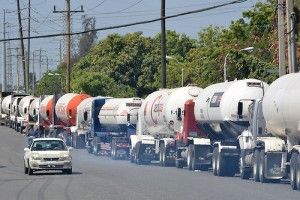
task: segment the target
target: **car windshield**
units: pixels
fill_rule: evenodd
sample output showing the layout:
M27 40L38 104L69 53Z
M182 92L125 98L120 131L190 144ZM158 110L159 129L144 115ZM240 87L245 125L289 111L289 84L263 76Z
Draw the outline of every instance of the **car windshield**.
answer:
M63 142L64 141L54 140L43 140L39 141L34 141L31 148L32 151L40 151L57 150L68 150Z

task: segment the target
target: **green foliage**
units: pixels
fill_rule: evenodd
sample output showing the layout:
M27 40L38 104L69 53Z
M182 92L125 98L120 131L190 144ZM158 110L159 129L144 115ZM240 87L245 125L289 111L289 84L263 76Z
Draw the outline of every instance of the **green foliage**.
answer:
M167 60L167 87L172 88L181 86L181 74L183 68L183 85L196 84L203 88L214 83L223 82L223 71L224 59L227 55L227 80L250 78L256 78L266 81L270 83L277 78L277 55L276 51L277 41L276 29L274 25L274 20L276 17L276 4L274 0L263 3L259 2L256 6L246 12L244 12L242 18L232 22L228 28L210 26L200 31L197 40L192 39L185 35L177 33L174 31L167 31L167 55L173 58ZM161 35L159 34L153 37L145 37L141 32L137 32L124 35L112 34L101 40L83 57L82 57L73 65L72 80L72 89L76 92L85 92L93 96L101 95L106 96L123 97L138 96L143 97L156 90L160 87L161 79ZM49 86L53 77L44 77L40 82L39 93L51 93L55 87ZM256 49L252 52L240 51L243 49L252 46ZM61 67L59 73L63 74L64 67Z

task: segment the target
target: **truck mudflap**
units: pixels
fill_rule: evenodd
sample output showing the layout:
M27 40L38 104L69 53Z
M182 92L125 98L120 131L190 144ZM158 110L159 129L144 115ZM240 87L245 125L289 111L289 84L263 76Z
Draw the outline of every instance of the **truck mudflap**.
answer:
M284 177L285 175L285 167L284 163L285 159L285 154L282 152L267 152L265 156L265 178L270 179L280 179Z
M211 166L212 161L211 159L211 155L212 149L211 145L194 145L195 151L195 161L197 165L204 165Z

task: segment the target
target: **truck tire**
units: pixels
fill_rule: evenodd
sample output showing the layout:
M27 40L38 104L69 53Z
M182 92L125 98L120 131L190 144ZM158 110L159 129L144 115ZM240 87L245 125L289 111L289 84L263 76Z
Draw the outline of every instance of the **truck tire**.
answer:
M159 155L160 165L164 167L167 166L166 157L166 149L163 143L160 147L160 152L159 153L160 157Z
M93 154L97 156L99 152L99 148L100 138L98 137L94 137L92 143L92 150Z
M176 158L175 163L176 168L183 168L183 161L179 159L177 159Z
M130 162L133 163L135 162L135 149L133 148L132 152L131 150L130 158Z
M266 183L268 181L265 177L265 151L263 148L260 152L260 156L259 167L259 181L262 183Z
M215 170L214 174L217 176L224 176L226 175L225 171L226 173L226 165L224 157L220 154L219 149L220 148L216 147L215 146L214 151L213 157L215 161L214 160L215 164Z
M249 169L248 171L245 167L245 152L242 151L240 156L239 163L240 175L241 179L249 179L251 175L251 173Z
M253 178L255 182L259 182L259 169L260 157L260 153L259 149L255 149L253 157Z
M195 152L195 148L193 144L190 144L188 148L188 161L189 159L188 165L188 169L194 171L194 170L198 170L200 169L199 167L196 163Z
M294 190L298 189L297 188L296 182L297 172L297 165L298 153L294 152L293 152L291 156L290 165L290 180L291 188Z
M217 168L216 163L217 165L216 161L218 152L217 153L218 149L216 148L213 149L212 165L213 171L213 175L217 176Z
M296 185L298 190L300 191L300 155L298 152L297 166L296 181Z

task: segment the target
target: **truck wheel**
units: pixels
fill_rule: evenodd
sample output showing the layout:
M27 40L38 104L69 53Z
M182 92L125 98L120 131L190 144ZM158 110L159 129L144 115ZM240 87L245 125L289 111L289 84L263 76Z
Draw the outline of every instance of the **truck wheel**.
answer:
M194 145L190 144L188 148L188 159L189 157L188 168L190 170L198 170L199 168L196 164L195 153L195 149Z
M293 152L291 157L290 164L290 183L293 190L296 190L297 188L296 182L297 172L297 163L298 153L294 152Z
M300 155L298 152L297 166L296 181L296 185L299 191L300 191Z
M212 165L213 171L213 173L216 177L217 175L217 168L216 163L217 165L216 159L217 161L217 157L218 151L217 153L218 149L216 148L214 148L213 151Z
M177 160L176 158L175 163L176 168L183 168L183 161L178 159Z
M267 179L265 177L265 151L263 148L260 152L260 156L259 167L259 181L262 183L266 183L267 181Z
M214 148L214 153L213 157L215 161L214 160L215 164L215 170L214 174L217 176L225 176L225 161L221 154L220 155L219 148L217 147Z
M260 153L259 149L255 149L253 159L253 178L255 182L259 182L259 169L260 157Z
M250 171L245 168L245 153L243 152L241 152L240 159L239 158L239 163L240 175L241 179L249 179L251 174Z
M163 143L160 147L160 152L159 153L160 157L159 155L160 160L159 158L160 162L161 167L162 166L166 166L166 156L165 152L166 154L165 150L166 152L165 147Z
M135 150L134 148L131 152L130 157L130 162L133 163L135 162Z
M113 160L117 160L117 152L116 154L117 151L115 147L112 147L111 152L111 156Z

